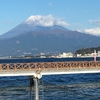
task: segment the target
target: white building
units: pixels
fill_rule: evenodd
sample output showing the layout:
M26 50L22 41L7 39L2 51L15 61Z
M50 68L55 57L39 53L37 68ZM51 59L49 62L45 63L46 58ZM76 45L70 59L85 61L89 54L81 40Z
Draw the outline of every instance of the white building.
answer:
M97 55L98 55L99 58L100 56L100 52L99 50Z
M73 57L73 54L71 52L65 53L65 52L61 54L60 53L58 57L61 58Z

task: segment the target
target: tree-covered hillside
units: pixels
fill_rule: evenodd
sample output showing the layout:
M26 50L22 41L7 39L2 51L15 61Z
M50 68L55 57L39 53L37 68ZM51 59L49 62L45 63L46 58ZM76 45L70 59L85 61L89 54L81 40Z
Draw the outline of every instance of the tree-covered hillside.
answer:
M93 53L95 51L93 50L100 51L100 46L98 47L94 47L88 48L84 48L77 50L76 50L75 54L80 54L85 55L83 54Z

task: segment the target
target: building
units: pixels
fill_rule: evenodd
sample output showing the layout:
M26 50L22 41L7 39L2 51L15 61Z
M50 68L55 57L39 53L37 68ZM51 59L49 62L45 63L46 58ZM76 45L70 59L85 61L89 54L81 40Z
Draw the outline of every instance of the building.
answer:
M61 55L60 53L58 57L60 58L64 58L73 57L73 54L70 52L66 53L64 51Z

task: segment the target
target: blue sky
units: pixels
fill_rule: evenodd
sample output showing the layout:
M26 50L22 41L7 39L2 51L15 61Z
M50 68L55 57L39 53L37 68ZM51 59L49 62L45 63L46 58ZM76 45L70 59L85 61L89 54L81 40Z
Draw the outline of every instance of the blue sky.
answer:
M58 18L63 21L64 21L70 25L65 27L72 30L77 30L82 32L86 32L90 34L99 35L100 37L100 0L0 0L0 35L10 30L24 21L29 17L32 15L37 15L46 16L51 15L56 18Z

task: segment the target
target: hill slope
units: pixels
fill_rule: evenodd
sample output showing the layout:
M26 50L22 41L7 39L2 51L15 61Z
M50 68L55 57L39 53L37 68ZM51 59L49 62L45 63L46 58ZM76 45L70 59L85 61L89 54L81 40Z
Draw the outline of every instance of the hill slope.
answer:
M100 45L99 47L95 47L87 48L81 48L83 49L76 50L75 54L80 54L85 55L83 54L93 53L95 49L97 53L99 50L100 52Z
M34 54L42 52L57 52L55 51L63 52L67 52L71 51L72 52L76 52L74 51L80 48L84 48L88 47L99 46L100 44L100 37L92 36L87 34L81 33L74 31L66 31L59 29L55 29L53 30L49 30L37 32L30 32L23 34L21 34L15 37L6 39L0 39L0 48L1 46L0 51L1 55L14 55L23 54L23 52L30 52Z

